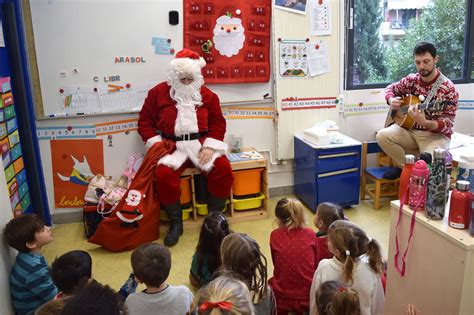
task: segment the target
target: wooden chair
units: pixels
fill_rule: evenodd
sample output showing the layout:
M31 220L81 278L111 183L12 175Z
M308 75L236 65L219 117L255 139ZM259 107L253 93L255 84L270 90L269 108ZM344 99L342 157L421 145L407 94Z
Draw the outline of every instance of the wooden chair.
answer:
M392 168L390 158L383 153L377 142L373 141L374 142L364 142L362 148L362 168L360 196L361 200L366 199L366 193L374 200L374 209L376 210L381 207L380 199L383 197L387 197L398 196L399 179L389 180L383 179L383 175L388 169ZM377 163L376 167L367 167L367 156L370 154L377 154Z

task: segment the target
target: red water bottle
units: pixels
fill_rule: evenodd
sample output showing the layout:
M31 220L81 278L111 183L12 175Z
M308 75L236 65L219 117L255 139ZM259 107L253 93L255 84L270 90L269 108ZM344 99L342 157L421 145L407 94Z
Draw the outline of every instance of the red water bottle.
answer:
M419 159L414 165L411 174L410 178L409 199L409 205L410 209L417 211L424 211L426 202L427 189L429 170L425 161Z
M471 237L474 237L474 194L472 191L471 194L472 199L471 206L471 218L469 230Z
M451 196L449 218L449 226L458 229L465 229L469 228L471 212L472 193L469 190L470 186L468 181L458 180L456 184L456 189L452 192Z
M415 161L415 156L410 154L406 154L404 160L404 166L400 177L399 188L399 199L401 204L403 202L401 198L404 198L404 204L408 204L409 195L408 191L410 178L411 174Z

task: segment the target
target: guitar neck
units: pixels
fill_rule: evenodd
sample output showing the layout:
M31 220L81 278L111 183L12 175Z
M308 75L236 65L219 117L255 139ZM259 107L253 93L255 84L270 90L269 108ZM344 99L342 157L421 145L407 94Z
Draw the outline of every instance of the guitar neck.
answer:
M436 101L431 101L430 103L426 104L419 104L418 107L419 110L436 111L438 111L443 110L447 102L445 101L438 102ZM399 110L403 113L407 113L410 106L402 106Z

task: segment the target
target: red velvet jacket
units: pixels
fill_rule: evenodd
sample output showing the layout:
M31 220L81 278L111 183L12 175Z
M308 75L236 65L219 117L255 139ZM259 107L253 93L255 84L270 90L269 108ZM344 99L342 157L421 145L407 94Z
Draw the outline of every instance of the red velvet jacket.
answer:
M157 130L170 135L174 135L174 130L177 113L176 102L170 97L170 87L166 82L162 82L149 91L149 92L139 116L138 127L138 132L141 136L144 142L157 135ZM203 105L196 107L196 111L198 124L199 133L207 131L207 138L211 138L219 141L223 141L226 129L226 122L224 117L223 117L218 96L206 87L202 85L201 91ZM201 144L206 138L200 138Z

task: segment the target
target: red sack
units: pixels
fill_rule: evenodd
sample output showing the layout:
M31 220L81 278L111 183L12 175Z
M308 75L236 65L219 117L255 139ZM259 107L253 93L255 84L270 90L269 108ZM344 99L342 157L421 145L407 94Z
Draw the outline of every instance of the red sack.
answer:
M132 249L143 243L151 242L159 238L159 202L154 192L154 185L153 185L156 163L161 157L171 152L174 147L174 143L165 140L165 141L157 143L149 149L136 175L127 192L119 202L112 213L100 223L94 236L87 241L100 245L106 249L117 252Z

